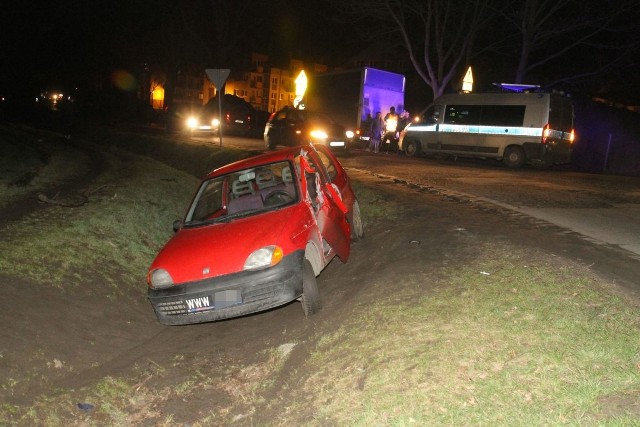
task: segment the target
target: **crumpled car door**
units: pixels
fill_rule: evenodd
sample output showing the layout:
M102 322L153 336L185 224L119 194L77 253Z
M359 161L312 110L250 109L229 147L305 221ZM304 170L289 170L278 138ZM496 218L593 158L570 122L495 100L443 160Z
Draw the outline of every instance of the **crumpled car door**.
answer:
M303 189L307 194L314 209L318 228L322 236L334 250L342 262L347 262L350 254L350 247L351 231L346 216L347 209L341 199L340 193L336 187L329 183L321 182L320 176L310 164L305 156L300 156L300 163L304 173L302 173ZM317 200L310 200L314 198Z

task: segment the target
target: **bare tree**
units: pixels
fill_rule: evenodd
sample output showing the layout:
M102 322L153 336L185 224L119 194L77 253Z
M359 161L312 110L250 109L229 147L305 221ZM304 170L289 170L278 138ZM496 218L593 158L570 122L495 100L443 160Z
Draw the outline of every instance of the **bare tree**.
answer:
M553 68L556 73L552 78L548 70L543 73L549 80L553 78L565 81L591 77L616 66L632 45L637 46L637 34L633 37L622 37L638 26L634 22L625 23L629 13L635 11L634 2L622 0L611 3L589 0L515 0L508 7L500 9L509 24L516 29L515 35L520 38L517 42L519 53L514 77L516 83L522 83L532 74L544 67ZM587 60L580 61L581 56Z
M365 1L342 2L338 5L346 16L357 17L368 22L373 35L378 39L383 38L393 40L403 46L408 53L410 61L417 73L432 90L434 97L440 96L453 81L462 74L466 63L481 50L476 49L475 42L480 32L490 24L492 17L488 12L487 1L479 0L368 0Z

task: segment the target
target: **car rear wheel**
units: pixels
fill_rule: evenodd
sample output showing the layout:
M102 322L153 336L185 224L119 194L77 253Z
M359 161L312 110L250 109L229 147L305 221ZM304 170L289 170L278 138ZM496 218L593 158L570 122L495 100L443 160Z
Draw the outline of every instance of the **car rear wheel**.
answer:
M303 263L303 293L301 298L302 308L305 316L307 317L314 314L320 310L321 304L320 296L317 285L317 281L311 264L306 258Z
M351 230L351 237L352 241L357 241L364 238L364 228L362 220L358 201L354 200L351 216L351 222L350 220Z

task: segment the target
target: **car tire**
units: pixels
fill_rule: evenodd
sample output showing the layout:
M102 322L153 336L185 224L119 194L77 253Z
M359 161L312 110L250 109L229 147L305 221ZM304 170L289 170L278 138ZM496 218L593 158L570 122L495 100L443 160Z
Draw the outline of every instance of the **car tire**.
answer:
M404 141L405 148L404 149L405 154L409 157L419 156L420 154L421 149L420 144L417 140L413 139L411 139Z
M520 168L525 162L525 152L521 147L517 146L510 146L505 149L503 157L503 161L506 166L510 168Z
M301 299L302 307L305 317L308 317L318 312L321 308L321 303L319 291L317 285L317 281L311 264L306 258L303 262L303 291Z
M354 200L352 211L350 216L351 234L351 241L357 241L364 238L364 228L362 220L358 201Z

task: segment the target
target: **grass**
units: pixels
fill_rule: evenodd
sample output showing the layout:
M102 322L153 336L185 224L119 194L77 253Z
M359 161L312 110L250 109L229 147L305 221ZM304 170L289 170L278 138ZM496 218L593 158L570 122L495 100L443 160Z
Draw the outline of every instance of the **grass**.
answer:
M639 409L609 411L605 403L640 400L640 317L633 305L607 292L607 285L580 266L521 248L488 243L478 252L484 255L460 269L443 269L441 283L425 295L420 285L434 275L405 277L401 293L385 298L384 283L373 284L367 299L354 308L349 319L336 331L321 331L309 340L317 344L305 363L294 368L300 381L289 390L285 401L272 399L274 378L293 368L286 363L293 344L265 350L260 362L250 365L234 365L212 370L206 356L174 358L170 366L148 365L127 378L107 378L81 392L85 402L101 402L95 412L85 415L79 425L132 425L151 421L163 426L180 422L162 410L170 401L198 399L208 401L207 412L195 412L190 425L227 425L248 420L265 409L282 408L267 425L412 426L416 425L533 426L553 425L618 426L640 425ZM41 398L21 420L51 425L69 421L64 409L74 398L73 392L51 399ZM172 376L183 378L182 382L159 387L152 385Z
M83 206L73 208L57 206L51 206L44 211L12 223L4 230L5 238L0 241L0 268L43 285L61 288L73 288L87 282L86 272L91 271L101 276L110 286L109 297L114 298L131 293L132 287L143 292L144 273L157 251L171 234L171 222L182 215L198 181L190 175L177 172L160 163L144 158L132 157L125 172L117 167L110 168L110 174L102 175L86 190L91 193Z
M30 192L42 190L48 186L60 184L70 177L80 173L87 162L85 157L76 150L69 149L65 144L59 144L59 137L49 133L36 134L20 127L0 124L0 208L5 206Z
M288 364L290 352L298 343L266 349L254 363L236 362L212 369L213 361L205 354L177 355L164 365L144 359L125 377L106 377L80 390L61 390L52 395L37 396L30 407L0 405L0 424L89 426L108 425L249 425L263 413L276 413L266 425L352 426L493 425L515 426L548 425L621 426L640 425L640 316L636 306L610 292L610 285L579 264L531 249L488 240L474 251L479 256L465 264L426 273L411 273L399 279L392 297L386 291L389 283L373 283L337 329L319 328L307 339L312 351L301 365ZM109 290L99 289L113 298L140 297L145 290L143 274L155 253L171 233L170 223L182 214L198 180L147 158L131 158L123 170L117 158L129 155L116 148L110 157L113 172L92 185L88 202L80 208L53 207L8 226L0 243L0 268L47 286L73 288L97 275L110 282ZM402 215L383 194L355 182L364 220L368 224ZM190 420L181 420L170 408L187 403L194 404ZM274 379L285 377L293 371L297 379L280 390ZM76 402L95 404L93 411L83 413L75 407Z
M321 339L306 371L315 373L305 381L303 394L313 397L314 425L390 425L640 425L639 411L603 416L599 401L605 397L633 395L640 401L640 317L636 309L606 291L602 283L581 268L542 254L532 262L531 253L520 248L489 245L477 251L484 255L463 268L445 271L446 282L433 293L422 296L420 283L431 280L432 275L411 278L400 286L407 293L399 304L398 299L363 304L340 329ZM286 417L304 409L293 404L277 425L287 425Z

